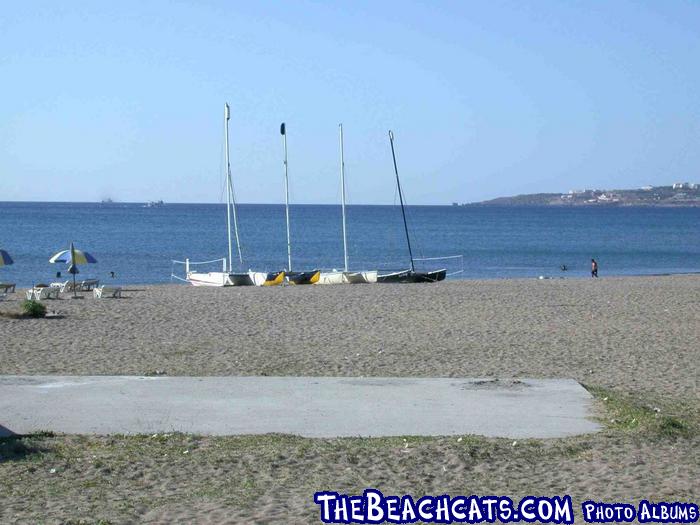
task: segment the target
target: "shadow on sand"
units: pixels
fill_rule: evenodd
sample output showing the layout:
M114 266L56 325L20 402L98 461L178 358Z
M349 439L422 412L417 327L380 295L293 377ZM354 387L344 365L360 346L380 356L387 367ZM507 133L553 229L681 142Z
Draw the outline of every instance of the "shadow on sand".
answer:
M54 436L49 432L39 433L28 435L23 435L17 434L5 426L0 425L0 463L8 461L20 461L26 459L30 456L42 453L46 451L45 447L38 446L37 441L41 438Z

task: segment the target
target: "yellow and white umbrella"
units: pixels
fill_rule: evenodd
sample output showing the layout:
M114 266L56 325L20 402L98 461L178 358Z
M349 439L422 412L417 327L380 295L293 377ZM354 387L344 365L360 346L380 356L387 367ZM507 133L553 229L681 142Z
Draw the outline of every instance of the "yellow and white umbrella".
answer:
M73 276L73 284L74 296L76 295L75 284L76 279L75 276L79 271L77 267L78 264L84 264L97 263L97 259L88 252L76 249L71 241L69 250L63 250L52 256L49 260L50 263L65 263L69 264L68 270Z
M69 250L63 250L52 256L49 260L50 263L66 263L70 265L97 263L97 259L89 253L75 248L73 243L71 242Z

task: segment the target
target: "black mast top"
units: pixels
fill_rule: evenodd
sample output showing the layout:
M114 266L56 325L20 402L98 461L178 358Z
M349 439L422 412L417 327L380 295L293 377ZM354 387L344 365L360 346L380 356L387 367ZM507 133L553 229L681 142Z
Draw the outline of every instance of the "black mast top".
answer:
M395 172L398 191L400 200L403 219L406 237L408 246L409 254L411 261L411 271L415 272L414 262L412 252L409 234L407 224L402 193L399 177L395 155L394 146L394 138L393 133L390 129L389 135L391 146L393 162Z

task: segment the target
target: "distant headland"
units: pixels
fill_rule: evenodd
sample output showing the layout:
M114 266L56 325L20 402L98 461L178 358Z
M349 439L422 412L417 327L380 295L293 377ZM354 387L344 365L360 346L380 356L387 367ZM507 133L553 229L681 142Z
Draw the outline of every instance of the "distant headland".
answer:
M517 206L700 206L700 184L694 183L682 182L667 186L646 186L636 189L621 189L609 190L593 189L571 190L566 193L541 193L502 197L480 202L462 204L467 206L490 205ZM452 202L453 206L459 206L460 204Z

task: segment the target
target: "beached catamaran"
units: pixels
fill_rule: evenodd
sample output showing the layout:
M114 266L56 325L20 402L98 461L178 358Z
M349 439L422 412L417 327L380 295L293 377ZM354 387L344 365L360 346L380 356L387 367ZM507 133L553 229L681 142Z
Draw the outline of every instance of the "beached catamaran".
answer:
M265 286L271 286L281 284L285 276L284 271L276 272L259 272L255 271L239 272L233 272L233 263L232 222L239 262L243 266L243 260L238 230L237 214L229 158L229 128L230 112L229 105L225 103L224 122L225 150L227 216L228 258L222 259L223 267L221 272L203 272L191 271L189 266L199 264L208 264L215 261L210 261L203 263L192 263L187 258L185 262L185 280L195 286L244 286L248 285Z
M394 139L393 132L389 130L389 136L392 154L393 163L403 220L411 266L410 269L378 275L377 281L381 283L420 283L435 282L444 280L447 273L447 269L442 269L424 272L416 271L414 261L407 224L403 196L397 166L394 145Z
M291 244L289 206L289 193L287 143L286 124L282 123L280 127L280 132L283 138L284 154L285 197L286 226L287 240L287 246L288 266L285 272L285 276L288 283L297 285L304 284L313 284L319 281L320 274L320 270L302 271L292 271Z
M342 228L344 255L344 271L333 270L321 272L317 284L340 284L377 283L377 271L349 271L347 243L346 214L346 193L344 163L343 126L339 123L340 157L341 202L342 216Z

